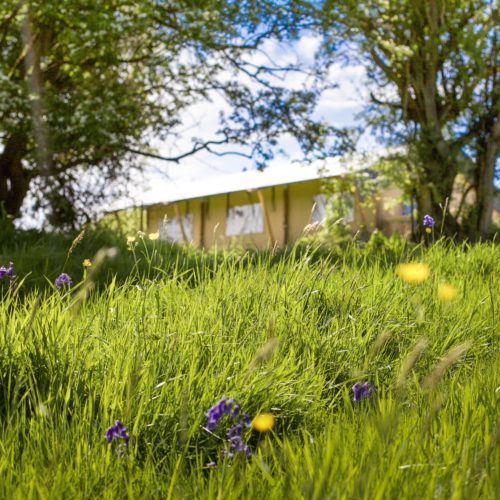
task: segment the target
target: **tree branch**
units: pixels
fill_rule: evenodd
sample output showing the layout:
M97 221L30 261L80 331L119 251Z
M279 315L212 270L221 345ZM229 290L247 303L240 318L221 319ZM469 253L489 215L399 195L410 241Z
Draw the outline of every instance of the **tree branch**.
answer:
M220 156L227 154L245 155L244 153L234 152L218 153L212 150L210 146L226 144L230 142L232 138L226 135L225 138L218 141L214 140L208 141L201 143L195 143L192 149L184 153L174 156L169 157L135 149L133 148L125 148L125 150L131 153L168 162L178 163L185 158L193 155L202 150L206 150L213 154Z

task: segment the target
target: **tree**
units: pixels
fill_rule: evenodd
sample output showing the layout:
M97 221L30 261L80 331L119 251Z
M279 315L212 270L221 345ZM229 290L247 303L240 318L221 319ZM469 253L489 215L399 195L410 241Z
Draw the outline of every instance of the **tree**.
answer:
M323 3L322 19L328 33L324 46L324 54L331 60L333 55L346 54L365 65L372 91L368 122L387 144L406 144L408 153L405 157L420 215L441 216L446 200L453 200L460 177L466 178L462 202L455 200L446 219L448 232L455 233L459 231L487 236L490 228L494 193L494 179L500 141L500 88L498 40L498 5L492 0L362 0L338 2L327 0ZM462 203L472 197L474 204Z
M158 156L148 146L153 137L174 138L182 110L216 92L225 97L235 111L221 118L221 127L213 137L194 141L192 149L176 157L161 159L175 162L202 149L216 151L218 145L228 143L250 145L252 157L262 166L272 155L272 147L281 133L293 134L298 138L306 155L313 155L328 145L324 138L333 132L345 143L349 136L311 118L319 89L314 87L297 91L284 89L276 76L300 69L294 66L254 65L250 56L268 39L291 40L312 20L307 2L259 0L236 1L232 0L101 0L97 2L82 0L60 0L54 3L43 0L4 0L0 5L0 201L8 215L17 216L29 193L35 199L37 207L48 210L53 226L73 226L82 214L88 214L91 207L131 181L140 166L139 156Z

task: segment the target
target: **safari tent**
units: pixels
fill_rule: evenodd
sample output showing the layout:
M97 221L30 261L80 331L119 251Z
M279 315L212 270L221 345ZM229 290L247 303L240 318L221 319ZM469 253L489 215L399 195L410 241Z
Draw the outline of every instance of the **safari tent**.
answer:
M263 171L251 170L178 186L173 192L162 194L161 188L156 195L157 199L143 208L146 217L145 228L150 233L159 232L160 239L188 243L202 248L239 246L261 248L277 245L281 246L292 243L302 236L305 228L321 223L325 217L327 205L332 196L344 196L349 202L345 204L349 208L341 215L354 231L361 229L372 230L376 228L387 233L396 231L407 232L411 228L410 211L408 207L397 201L399 191L392 189L381 192L374 204L366 205L363 201L354 181L353 171L360 171L364 167L361 162L354 163L335 158L308 165L292 165L288 168L270 168ZM324 187L333 179L340 180L341 190L327 196Z

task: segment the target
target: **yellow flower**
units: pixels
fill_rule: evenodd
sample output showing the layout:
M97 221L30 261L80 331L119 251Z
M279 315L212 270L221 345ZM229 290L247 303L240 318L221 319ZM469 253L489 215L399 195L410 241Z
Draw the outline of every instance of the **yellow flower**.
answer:
M257 415L252 422L252 427L259 432L266 432L270 431L273 427L275 423L275 416L270 413L262 413Z
M138 231L137 233L137 237L141 239L143 239L146 235L146 233L142 231Z
M426 227L425 230L425 232L429 234L432 233L432 229L430 227Z
M407 263L405 264L400 264L397 268L397 273L399 277L408 283L415 284L421 283L427 279L430 273L429 265L422 263Z
M450 301L456 298L458 292L457 288L452 285L444 283L445 284L440 284L438 287L437 296L438 294L438 299L442 301Z
M137 239L133 236L127 236L127 244L131 244L135 242L136 240Z
M83 267L88 268L92 266L92 261L91 263L90 259L84 259L83 263Z
M156 233L150 233L149 235L149 239L153 241L158 240L159 238L159 232L154 232Z

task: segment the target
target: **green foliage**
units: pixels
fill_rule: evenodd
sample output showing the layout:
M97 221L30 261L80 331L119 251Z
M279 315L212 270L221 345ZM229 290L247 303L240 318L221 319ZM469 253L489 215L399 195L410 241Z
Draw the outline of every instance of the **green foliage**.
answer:
M198 275L195 284L183 270L182 250L171 274L156 269L158 279L150 281L135 274L120 283L116 279L75 306L78 289L70 294L34 291L22 297L8 293L0 301L0 497L41 496L51 498L125 497L182 498L436 498L494 498L500 480L498 462L497 370L499 359L496 343L499 252L495 245L459 246L441 241L429 248L379 238L340 249L329 258L314 258L314 251L297 247L280 256L268 254L226 256ZM223 395L236 397L247 412L273 411L278 423L269 436L247 431L252 457L229 459L220 454L225 435L217 428L212 435L203 429L205 412ZM408 286L395 275L395 264L411 260L428 263L432 276L421 285ZM104 438L105 429L119 418L132 435L128 452L120 458ZM373 399L353 403L350 389L354 382L367 379L378 386ZM454 302L440 303L435 294L439 282L449 282L460 290ZM272 337L279 341L276 350L259 355ZM424 337L426 345L408 368L408 361ZM431 386L422 387L431 372ZM205 468L214 459L218 468ZM143 252L139 241L134 254ZM15 257L22 259L19 246Z
M143 229L147 224L146 220L147 216L145 209L141 207L133 207L131 208L107 213L101 216L96 224L99 227L103 229L108 229L115 233L124 236L135 234L139 230Z
M325 218L323 222L324 227L322 233L323 238L330 242L330 246L334 246L352 239L352 233L351 220L355 209L354 205L353 190L359 182L355 183L354 179L360 180L364 177L364 173L352 175L353 182L346 182L346 179L340 178L334 178L323 181L322 192L324 193L326 202L325 211ZM365 199L368 205L369 200Z
M172 274L175 270L195 275L204 264L209 264L211 258L191 248L183 248L175 244L158 243L154 244L146 237L138 238L131 251L125 236L108 229L90 229L85 231L77 244L73 245L78 237L78 233L63 235L34 231L23 232L17 231L11 236L0 234L0 265L4 265L10 261L14 261L16 275L24 280L23 287L18 291L22 295L35 288L41 289L49 286L61 272L67 272L76 283L83 278L84 273L83 260L88 259L92 260L101 248L116 248L116 257L103 263L96 278L99 285L104 287L113 277L122 284L132 273L135 279L154 279L165 274Z
M245 145L251 148L250 155L260 167L272 157L272 146L283 131L296 136L307 156L326 148L322 137L335 132L333 127L317 122L312 116L318 88L286 89L275 76L298 68L254 64L248 57L270 40L294 40L309 18L307 2L275 2L271 0L236 2L232 0L170 1L103 0L98 2L63 0L56 2L7 0L0 3L0 198L9 214L16 216L29 192L34 200L34 207L50 211L49 221L53 227L74 227L77 219L95 215L95 203L102 209L103 201L115 195L131 182L136 182L141 165L137 155L159 157L149 146L154 138L164 140L178 136L182 112L197 102L211 99L215 92L227 101L229 113L221 117L220 128L205 138L193 138L193 148L176 156L159 158L177 163L185 156L226 143ZM339 133L342 142L349 137Z
M500 143L500 81L498 68L498 4L489 0L403 0L399 1L371 0L337 2L325 0L320 17L326 31L324 54L330 62L341 54L364 65L370 90L370 104L365 115L365 125L370 125L384 143L405 147L406 151L391 155L392 166L418 203L421 217L427 213L437 217L446 201L454 197L447 223L448 232L486 236L490 233L495 173L498 174L498 150ZM467 182L463 190L459 190L456 181L459 175L465 176ZM474 194L474 203L461 203L459 197Z

